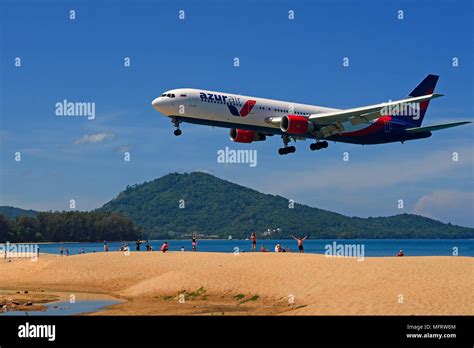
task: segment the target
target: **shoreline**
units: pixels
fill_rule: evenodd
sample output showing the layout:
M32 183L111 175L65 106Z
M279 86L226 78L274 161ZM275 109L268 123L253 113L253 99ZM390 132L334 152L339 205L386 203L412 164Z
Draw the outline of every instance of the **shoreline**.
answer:
M474 238L308 238L308 241L353 241L357 240L378 241L414 241L418 240L425 241L431 240L442 241L457 240L474 241ZM72 244L95 243L103 243L103 240L99 241L80 241L42 242L13 242L7 241L12 244L46 245L53 244ZM241 239L235 238L231 239L219 238L199 238L198 241L251 241L248 239ZM258 241L290 241L294 242L294 240L290 238L283 238L279 239L270 238L264 239L259 237ZM148 239L148 242L157 241L191 241L191 239L168 239L165 238L161 239ZM130 240L107 240L107 243L113 243L126 242L133 243L136 241ZM146 241L147 239L142 239L142 241ZM0 243L1 244L6 244L7 242Z

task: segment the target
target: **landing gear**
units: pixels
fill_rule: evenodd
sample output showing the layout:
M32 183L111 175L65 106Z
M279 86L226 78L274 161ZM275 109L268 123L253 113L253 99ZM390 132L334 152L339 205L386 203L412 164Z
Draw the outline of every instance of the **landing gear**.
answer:
M279 149L278 152L281 155L285 155L290 153L294 153L296 150L295 146L291 146L287 147L284 147Z
M323 149L328 147L328 143L327 141L324 141L320 142L313 143L310 145L310 149L313 151Z
M295 146L288 146L289 140L290 140L288 135L282 135L282 139L284 144L284 147L280 148L277 152L281 155L285 155L290 153L294 153L296 150Z
M181 122L180 120L175 117L174 116L171 120L174 126L174 127L178 128L174 131L174 135L176 136L180 136L182 133L182 132L179 128L179 126Z

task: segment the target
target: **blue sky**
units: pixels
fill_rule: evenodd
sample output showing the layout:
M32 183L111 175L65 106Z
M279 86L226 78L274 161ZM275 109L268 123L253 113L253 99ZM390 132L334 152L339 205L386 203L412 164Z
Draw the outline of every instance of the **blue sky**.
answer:
M280 157L276 150L282 145L278 136L251 145L230 143L228 130L184 124L182 137L174 137L171 122L150 107L151 100L166 90L181 87L200 88L340 108L361 106L404 97L429 73L441 75L436 91L447 95L431 103L423 125L473 119L473 32L472 3L467 1L333 1L238 1L5 1L1 3L0 132L0 204L43 210L67 210L70 199L75 199L79 210L95 209L114 197L128 185L150 180L172 172L207 171L217 176L267 193L278 194L309 205L353 216L381 216L403 213L415 213L452 223L474 227L473 161L473 125L436 132L430 139L376 146L363 146L331 143L328 149L316 152L309 151L309 141L296 143L297 153ZM55 116L55 104L63 99L96 103L96 118ZM233 149L249 148L257 150L258 165L253 169L247 164L217 164L217 151L226 147ZM131 152L131 162L122 160L125 149ZM14 162L14 152L22 152L22 162ZM131 57L131 67L123 67L124 57ZM185 10L185 20L178 20L178 10ZM295 20L288 20L288 10L295 10ZM234 56L240 58L240 68L233 67ZM76 10L76 20L69 20L70 9ZM349 57L349 68L342 65L343 57ZM459 162L452 161L452 152L458 152ZM15 57L21 57L21 67L15 67ZM342 161L344 152L349 152L350 161ZM458 57L459 67L452 66L453 57ZM398 199L404 200L404 209L398 209ZM397 19L399 9L403 11L404 20Z

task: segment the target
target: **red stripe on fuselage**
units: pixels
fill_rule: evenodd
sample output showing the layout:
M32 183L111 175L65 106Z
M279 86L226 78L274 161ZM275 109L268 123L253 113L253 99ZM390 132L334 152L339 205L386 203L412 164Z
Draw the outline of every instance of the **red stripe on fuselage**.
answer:
M244 117L248 115L249 114L256 103L256 101L254 100L248 100L244 105L241 110L240 113L241 116Z
M390 122L392 118L391 116L383 116L379 118L378 118L376 122L375 122L371 125L363 129L351 132L343 133L338 134L341 136L365 136L373 134L380 130L384 128L386 122Z

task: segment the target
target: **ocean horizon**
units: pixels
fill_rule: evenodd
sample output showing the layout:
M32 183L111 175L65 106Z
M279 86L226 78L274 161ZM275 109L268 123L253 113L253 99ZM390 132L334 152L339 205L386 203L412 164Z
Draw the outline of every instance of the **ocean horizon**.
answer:
M329 246L340 245L354 245L364 248L365 257L372 257L395 256L399 250L403 250L405 256L467 256L474 257L474 239L468 239L309 239L304 241L304 251L307 253L324 254ZM239 239L226 240L222 239L202 239L197 241L197 252L221 252L225 253L246 252L251 252L251 241ZM104 252L104 242L66 242L62 243L27 243L39 245L40 253L60 254L61 247L65 254L67 249L70 255L79 254L83 249L85 253ZM259 252L262 245L269 251L274 252L275 244L280 244L287 250L291 252L298 252L296 241L291 239L263 239L257 241L257 248ZM184 240L167 240L169 244L169 251L181 251L183 247L185 251L192 251L191 239ZM107 242L109 252L119 251L123 241ZM165 240L148 240L154 251L160 251L161 246ZM131 252L137 252L135 241L126 241L129 245ZM141 243L140 251L146 251L145 243Z

